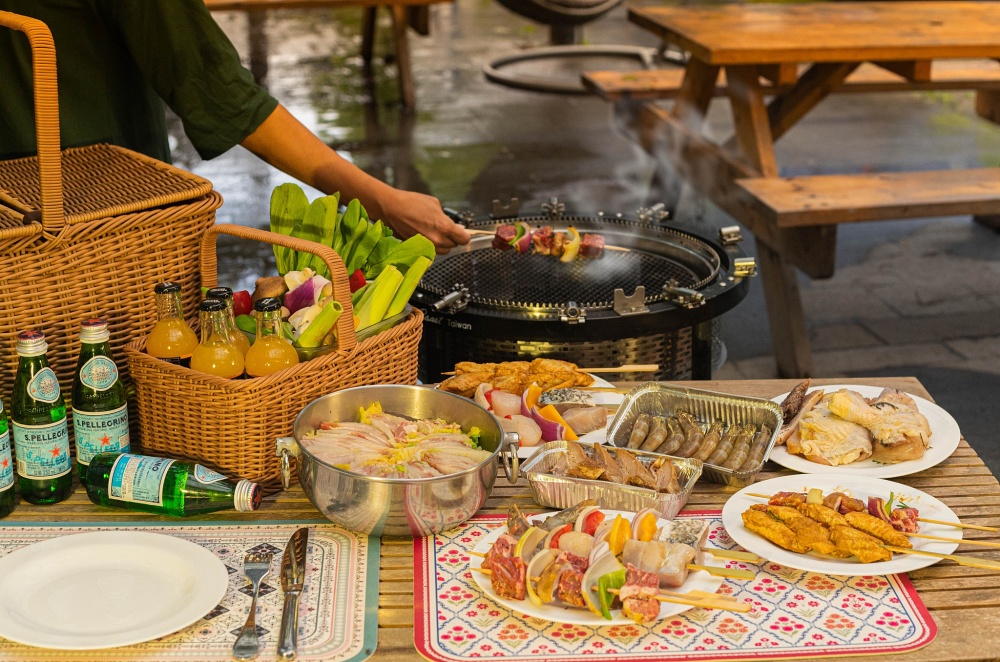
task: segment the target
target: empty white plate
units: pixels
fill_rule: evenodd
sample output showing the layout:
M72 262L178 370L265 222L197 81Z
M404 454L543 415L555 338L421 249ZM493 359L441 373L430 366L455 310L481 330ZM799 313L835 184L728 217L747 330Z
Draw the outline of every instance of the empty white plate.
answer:
M0 558L0 636L24 644L51 649L80 650L108 648L135 644L168 635L196 622L222 602L228 583L227 569L220 559L197 544L167 535L136 531L103 531L62 536L29 545Z

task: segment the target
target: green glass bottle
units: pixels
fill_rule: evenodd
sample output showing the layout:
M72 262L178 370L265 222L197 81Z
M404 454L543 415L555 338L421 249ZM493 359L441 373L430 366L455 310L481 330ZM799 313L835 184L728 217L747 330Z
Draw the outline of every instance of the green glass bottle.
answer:
M0 401L0 518L6 517L14 510L16 503L16 498L14 486L14 465L11 453L10 436L8 426L7 413Z
M108 326L104 319L95 318L86 320L81 325L80 338L81 346L72 392L73 413L72 417L76 448L76 457L80 481L85 487L87 468L93 455L104 452L129 452L130 446L127 405L124 385L120 382L118 368L111 357Z
M32 330L19 333L17 337L17 352L20 358L15 380L11 409L11 419L19 487L22 498L31 504L52 504L64 500L72 491L71 465L65 404L56 375L48 365L46 358L47 344L42 332Z
M261 496L259 486L247 480L235 481L198 464L170 459L128 454L102 453L92 458L88 471L87 495L95 504L177 516L187 516L233 508L242 513L259 509Z

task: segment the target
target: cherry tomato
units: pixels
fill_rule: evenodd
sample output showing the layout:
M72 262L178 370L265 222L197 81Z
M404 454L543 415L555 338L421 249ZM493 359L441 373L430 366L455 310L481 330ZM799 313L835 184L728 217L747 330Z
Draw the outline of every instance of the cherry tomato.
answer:
M252 314L253 309L253 305L250 292L245 290L241 290L233 293L233 304L234 308L233 312L235 316Z

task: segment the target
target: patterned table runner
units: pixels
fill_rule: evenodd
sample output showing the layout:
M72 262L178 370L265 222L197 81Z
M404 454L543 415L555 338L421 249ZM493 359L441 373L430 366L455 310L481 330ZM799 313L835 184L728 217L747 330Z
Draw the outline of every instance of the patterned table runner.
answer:
M539 620L508 609L485 597L472 578L470 568L482 560L467 554L486 535L505 524L505 516L485 514L438 536L415 540L415 614L414 637L417 650L429 660L444 662L491 657L518 660L566 660L582 655L600 655L602 660L667 660L748 659L897 653L921 648L935 639L937 628L906 575L845 577L803 572L767 562L760 566L731 561L727 565L756 571L755 581L725 580L719 591L754 605L748 614L696 608L649 626L630 624L594 628ZM725 549L737 547L722 528L719 511L685 514L681 517L701 517L711 521L710 545Z
M32 662L77 660L124 661L166 661L229 662L234 641L248 614L252 589L241 568L245 554L250 551L274 553L271 571L261 585L256 621L261 643L260 660L276 659L276 646L283 602L280 586L280 565L285 545L296 528L310 526L306 584L300 599L298 660L319 660L337 662L361 662L374 652L376 645L380 540L350 532L324 522L266 523L220 525L216 523L130 524L128 528L165 534L192 541L213 552L225 565L229 574L229 586L222 602L198 622L171 635L135 646L89 651L53 651L21 645L0 638L0 661ZM68 534L125 528L103 524L86 526L0 526L0 556L32 543Z

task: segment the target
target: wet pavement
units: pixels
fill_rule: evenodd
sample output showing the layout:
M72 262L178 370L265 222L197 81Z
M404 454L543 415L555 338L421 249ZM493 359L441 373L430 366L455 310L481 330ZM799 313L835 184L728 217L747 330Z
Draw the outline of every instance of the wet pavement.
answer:
M500 54L545 44L548 32L486 0L462 0L432 9L430 38L410 34L418 108L414 116L400 112L394 67L378 58L371 81L365 82L360 55L360 10L289 10L268 13L255 25L240 11L215 14L248 63L252 47L267 54L266 85L277 98L340 153L370 173L400 187L434 194L450 207L487 214L493 199L519 197L522 210L536 210L553 195L577 211L631 211L651 201L652 160L615 129L611 106L596 98L547 95L502 88L483 79L481 65ZM968 217L842 225L839 229L838 270L833 279L801 282L818 377L915 375L958 421L966 437L997 473L1000 469L1000 414L996 405L1000 386L1000 235L972 223ZM784 175L994 166L1000 153L1000 128L974 117L971 94L914 93L889 95L848 95L827 99L776 146ZM226 199L218 221L266 228L269 192L288 177L239 148L207 163L199 160L174 119L172 132L175 163L210 179ZM776 376L760 281L756 281L747 299L721 319L721 335L729 356L716 378L767 378ZM268 247L220 241L220 280L236 287L252 287L255 278L273 268ZM623 6L583 29L587 43L656 46L651 37L627 22ZM679 215L689 225L710 233L733 220L697 200ZM727 108L718 102L709 114L709 130L720 137L733 131ZM387 23L380 26L377 56L390 52ZM591 61L586 68L609 68L609 62Z

